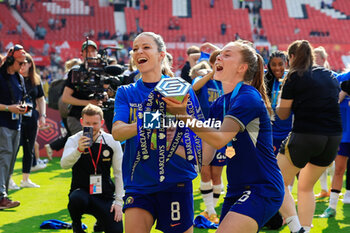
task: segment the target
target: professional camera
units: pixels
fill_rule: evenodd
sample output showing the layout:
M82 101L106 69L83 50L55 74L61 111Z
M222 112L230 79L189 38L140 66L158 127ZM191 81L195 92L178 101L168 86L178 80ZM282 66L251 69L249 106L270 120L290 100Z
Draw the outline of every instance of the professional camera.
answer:
M85 62L78 67L72 69L72 82L75 86L80 92L84 92L91 93L89 97L92 99L101 100L105 100L107 88L114 92L116 91L118 87L122 84L121 78L123 77L121 75L124 71L124 67L119 65L108 65L107 53L106 49L116 49L118 48L108 47L99 52L98 56L94 58L86 57ZM114 100L108 98L108 101L106 102L104 107L109 108L113 108L114 104L110 104Z

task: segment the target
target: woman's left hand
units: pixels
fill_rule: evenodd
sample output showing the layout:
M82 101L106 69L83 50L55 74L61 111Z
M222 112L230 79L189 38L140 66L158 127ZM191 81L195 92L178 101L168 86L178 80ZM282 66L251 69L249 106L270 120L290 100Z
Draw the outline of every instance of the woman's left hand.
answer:
M41 128L45 126L46 122L46 120L44 116L40 116L39 119L38 123L38 127Z
M187 106L189 95L188 93L184 98L182 102L179 101L174 98L168 97L164 97L162 98L167 105L166 106L166 111L171 114L176 116L178 119L178 117L180 118L186 116L187 116L186 108Z

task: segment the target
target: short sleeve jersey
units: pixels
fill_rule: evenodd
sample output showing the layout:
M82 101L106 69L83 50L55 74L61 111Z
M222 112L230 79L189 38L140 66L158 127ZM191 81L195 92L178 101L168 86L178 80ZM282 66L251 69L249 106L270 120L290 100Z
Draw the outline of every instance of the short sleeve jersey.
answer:
M287 79L283 87L281 98L286 99L293 100L292 109L295 118L292 131L298 133L304 133L326 135L330 136L333 135L341 135L342 131L340 112L338 102L340 87L339 89L339 84L332 72L322 67L312 67L301 76L300 76L295 72Z
M161 184L159 181L158 168L159 164L157 150L150 150L150 158L144 161L140 161L136 167L132 181L131 178L131 173L135 160L138 145L137 136L127 139L125 147L122 166L123 178L126 193L134 192L139 193L152 193L163 190L177 183L192 180L197 176L193 165L188 162L183 158L175 154L172 157L165 165L165 179ZM135 83L119 87L116 94L116 97L113 122L120 121L128 124L135 123L137 119L136 115L138 106L147 100L148 96L153 89L153 88L146 87L141 78ZM190 91L190 96L196 98L192 88Z
M350 98L347 94L346 96L342 102L340 104L340 108L342 123L343 130L342 143L350 143L350 124L349 120L350 116L350 108L349 104ZM337 78L339 82L340 83L344 81L350 80L350 72L346 72L348 73L339 74L337 77Z
M235 154L231 159L227 158L227 175L228 183L227 196L230 197L241 194L244 190L251 189L257 190L262 195L280 197L284 190L282 176L275 157L273 153L271 123L267 110L261 96L255 88L249 85L243 84L237 95L230 101L232 92L218 98L211 107L211 112L215 112L219 114L223 112L223 105L225 101L227 111L226 115L216 116L222 119L227 118L233 118L240 126L240 131L233 140L233 147L235 150Z

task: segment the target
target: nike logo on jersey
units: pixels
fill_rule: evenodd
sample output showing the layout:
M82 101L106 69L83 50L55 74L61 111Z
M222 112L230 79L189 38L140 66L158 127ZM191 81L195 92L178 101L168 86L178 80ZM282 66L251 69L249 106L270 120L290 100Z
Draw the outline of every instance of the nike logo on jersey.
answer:
M171 227L174 227L180 225L182 223L178 223L174 224L170 224Z

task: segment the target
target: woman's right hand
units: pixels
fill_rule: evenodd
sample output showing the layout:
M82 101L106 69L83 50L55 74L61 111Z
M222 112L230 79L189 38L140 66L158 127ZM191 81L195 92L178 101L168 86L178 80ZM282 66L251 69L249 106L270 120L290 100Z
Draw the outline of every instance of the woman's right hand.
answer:
M207 52L205 53L210 53L210 55L213 51L218 50L219 50L219 48L213 44L209 43L210 42L207 42L203 43L200 47L200 51Z
M9 111L16 114L25 114L26 112L26 107L21 106L23 105L16 104L12 104L14 105L9 105L8 108Z

